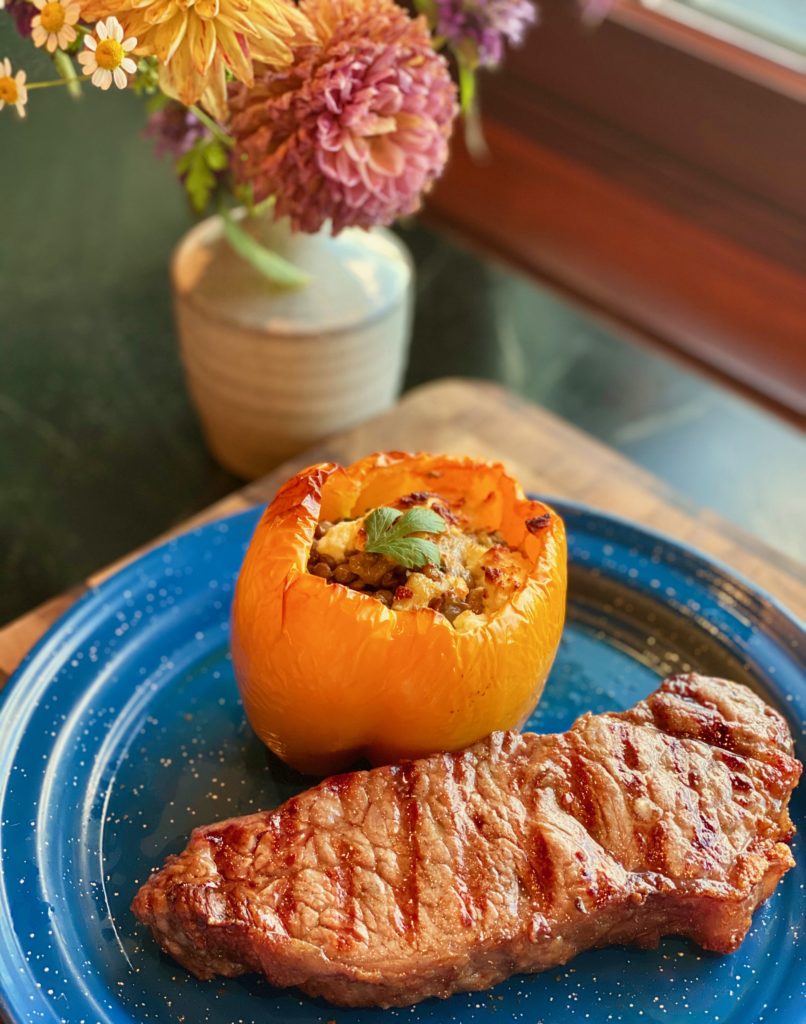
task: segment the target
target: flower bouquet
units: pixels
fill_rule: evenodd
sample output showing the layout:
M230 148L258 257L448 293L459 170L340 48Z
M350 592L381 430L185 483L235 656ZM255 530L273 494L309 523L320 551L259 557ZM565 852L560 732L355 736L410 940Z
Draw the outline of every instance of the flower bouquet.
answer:
M6 58L0 62L0 109L7 105L24 117L33 90L62 85L78 96L82 80L102 90L131 88L146 98L150 111L147 131L160 155L170 155L197 214L228 208L228 199L253 211L264 201L271 201L274 218L288 218L294 231L317 232L327 225L335 234L349 226L372 228L415 212L445 165L460 93L466 115L475 112L475 72L500 65L506 41L518 44L537 13L531 0L315 0L55 0L0 0L21 34L53 56L54 78L32 82ZM281 262L262 261L259 268L284 283L303 283Z
M538 12L529 0L121 0L0 0L22 36L52 55L54 75L44 81L30 81L6 59L0 60L0 111L7 105L24 117L34 90L62 86L74 97L87 85L103 90L132 88L149 106L147 130L159 153L170 156L196 214L216 214L186 236L173 259L173 279L181 348L191 390L211 447L221 462L242 475L254 476L296 449L390 405L400 392L410 329L411 267L401 243L383 227L414 213L446 165L451 134L461 108L476 140L476 73L500 65L506 43L518 44Z

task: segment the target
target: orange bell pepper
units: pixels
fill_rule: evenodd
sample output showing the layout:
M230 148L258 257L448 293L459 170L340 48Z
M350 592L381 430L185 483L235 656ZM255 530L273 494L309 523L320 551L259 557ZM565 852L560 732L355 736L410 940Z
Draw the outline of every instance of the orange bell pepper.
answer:
M232 649L235 671L248 720L264 743L291 766L308 773L331 774L366 756L374 764L464 747L492 731L520 727L538 702L559 643L564 619L566 587L566 537L561 518L541 502L528 500L502 466L463 458L396 452L372 455L347 468L328 462L304 469L282 487L256 528L237 583L232 616ZM457 632L444 616L430 608L390 609L372 596L331 583L305 570L318 522L359 517L410 492L436 491L449 502L460 501L471 531L499 531L507 544L525 556L530 567L524 585L480 626L469 632Z

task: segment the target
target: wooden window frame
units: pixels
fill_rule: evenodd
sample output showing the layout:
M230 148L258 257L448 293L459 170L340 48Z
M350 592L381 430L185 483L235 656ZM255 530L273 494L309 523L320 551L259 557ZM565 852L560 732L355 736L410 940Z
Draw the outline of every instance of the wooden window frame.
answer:
M522 50L512 53L504 70L482 81L482 99L491 157L479 163L459 145L431 204L434 215L581 297L642 334L671 347L736 382L789 415L806 414L806 117L806 74L626 0L617 3L610 17L593 31L581 23L575 5L567 0L542 0L541 21Z

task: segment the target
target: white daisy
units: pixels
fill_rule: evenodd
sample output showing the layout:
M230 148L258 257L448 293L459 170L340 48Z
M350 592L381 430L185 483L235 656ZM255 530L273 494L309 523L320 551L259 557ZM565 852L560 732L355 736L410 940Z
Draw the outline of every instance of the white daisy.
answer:
M9 58L4 58L0 63L0 111L7 104L16 106L16 110L20 117L25 117L25 107L28 97L28 92L25 85L26 77L26 72L22 70L13 75Z
M80 16L80 3L75 0L32 0L40 13L33 18L31 38L35 46L40 47L45 46L48 51L52 53L58 48L65 49L76 39L77 33L74 27Z
M92 84L104 90L108 89L113 81L119 89L125 88L128 83L127 75L135 74L137 68L134 60L127 55L138 45L136 37L125 38L122 26L116 17L110 16L96 24L94 34L85 35L85 50L79 54L78 59L85 75L91 75Z

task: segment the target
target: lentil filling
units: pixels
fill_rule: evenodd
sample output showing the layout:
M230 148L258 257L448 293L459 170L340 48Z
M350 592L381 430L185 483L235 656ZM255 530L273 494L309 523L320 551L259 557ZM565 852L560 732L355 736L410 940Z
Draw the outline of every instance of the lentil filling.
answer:
M445 521L445 532L427 535L439 548L441 565L428 563L416 569L405 568L387 555L364 551L367 535L363 527L364 517L336 522L322 521L317 525L307 567L309 572L332 584L369 594L387 607L402 610L428 607L442 615L459 631L469 631L482 625L523 587L529 571L527 559L518 551L507 546L499 533L472 530L462 514L460 503L451 504L437 494L429 492L417 492L401 497L389 506L403 511L416 506L431 508Z

